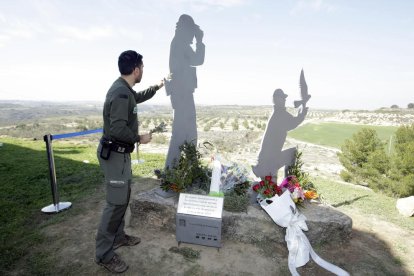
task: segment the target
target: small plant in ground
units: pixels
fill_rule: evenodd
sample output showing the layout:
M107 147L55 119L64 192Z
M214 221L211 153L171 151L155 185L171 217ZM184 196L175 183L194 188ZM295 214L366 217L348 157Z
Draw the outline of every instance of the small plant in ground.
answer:
M345 181L346 182L351 182L352 180L352 176L349 172L345 170L341 170L340 175L341 179Z
M250 188L250 184L247 180L246 182L235 185L233 189L226 193L225 192L224 200L223 209L227 211L234 212L247 212L247 208L249 204L249 197L246 191Z
M161 181L160 187L165 191L183 192L195 184L197 184L199 188L206 190L208 186L210 173L207 167L203 166L201 162L201 154L195 145L186 141L180 148L181 154L178 162L174 162L172 168L167 168L163 171L159 170L154 171L156 175Z
M249 204L249 197L247 193L238 194L235 190L232 191L225 194L224 199L223 209L230 212L247 212L247 208Z
M212 124L211 123L207 123L204 127L203 130L206 132L210 131Z
M200 251L187 247L176 247L174 246L169 249L170 252L176 253L182 255L185 259L193 262L195 260L200 258Z

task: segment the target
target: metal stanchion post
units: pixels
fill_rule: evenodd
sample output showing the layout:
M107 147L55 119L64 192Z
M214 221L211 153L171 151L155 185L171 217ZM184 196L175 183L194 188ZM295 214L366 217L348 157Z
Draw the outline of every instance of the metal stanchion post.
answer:
M47 206L41 209L42 212L47 213L57 213L71 207L72 203L70 202L59 202L59 197L57 184L56 177L55 167L53 154L51 133L44 136L44 140L46 144L47 158L48 156L49 171L51 187L53 200L53 204Z

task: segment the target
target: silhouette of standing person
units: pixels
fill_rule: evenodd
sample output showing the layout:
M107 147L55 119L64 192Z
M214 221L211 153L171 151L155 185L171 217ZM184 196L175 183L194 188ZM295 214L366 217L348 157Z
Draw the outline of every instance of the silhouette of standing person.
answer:
M282 89L275 89L273 96L274 110L268 122L262 142L258 157L258 164L252 167L254 174L258 177L263 178L267 176L277 177L277 171L283 166L285 166L285 176L286 176L288 167L293 164L295 158L296 148L290 148L282 151L283 146L287 136L287 132L297 127L301 123L303 122L308 110L308 108L304 106L299 114L295 117L286 111L285 105L287 96Z
M181 154L179 148L185 141L197 144L197 136L196 113L193 94L197 85L196 66L203 64L205 55L205 46L202 41L203 37L203 32L198 25L195 24L193 18L188 15L184 14L179 17L176 27L175 35L171 42L169 64L171 77L171 81L166 81L165 86L167 94L170 98L174 114L173 115L172 135L166 161L165 168L173 168L175 160L177 163ZM191 46L194 37L196 39L195 52Z

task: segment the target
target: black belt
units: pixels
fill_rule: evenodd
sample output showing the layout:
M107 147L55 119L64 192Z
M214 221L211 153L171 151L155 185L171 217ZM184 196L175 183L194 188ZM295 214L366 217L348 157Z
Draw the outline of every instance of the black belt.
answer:
M134 144L129 144L117 141L113 141L105 139L106 138L101 138L100 142L103 147L106 147L113 151L120 153L130 153L134 151Z

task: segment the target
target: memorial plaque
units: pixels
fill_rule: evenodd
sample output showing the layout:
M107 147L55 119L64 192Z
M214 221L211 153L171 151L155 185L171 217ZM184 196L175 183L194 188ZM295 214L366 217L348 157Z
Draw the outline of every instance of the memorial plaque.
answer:
M222 217L223 202L223 198L219 197L206 196L202 195L189 194L181 193L179 199L177 213L209 217L220 218Z
M203 245L217 247L221 247L221 234L222 218L223 198L199 195L185 194L181 192L179 200L176 217L176 240L179 242L183 242Z

